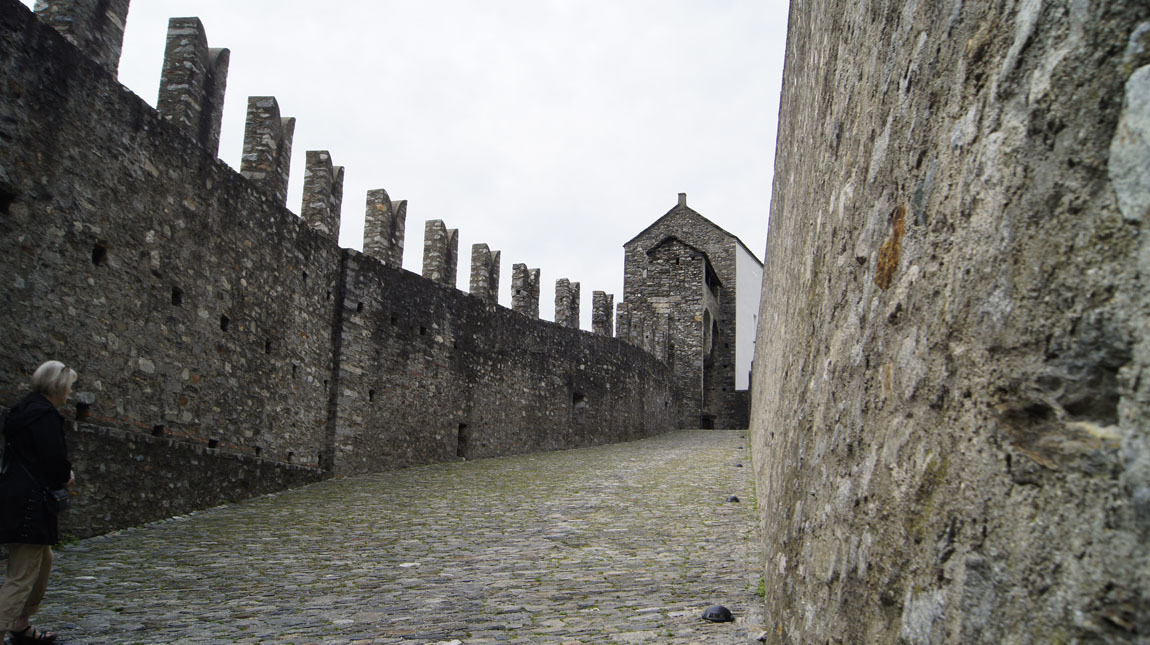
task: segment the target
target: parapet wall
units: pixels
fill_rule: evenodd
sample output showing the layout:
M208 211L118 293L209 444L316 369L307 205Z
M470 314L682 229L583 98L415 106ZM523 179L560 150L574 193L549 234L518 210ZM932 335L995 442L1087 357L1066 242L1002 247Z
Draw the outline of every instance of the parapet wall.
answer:
M1145 227L1150 215L1150 6L1143 2L843 2L792 0L754 380L751 426L765 554L768 643L1143 643L1150 635L1150 300L1146 299L1150 254Z
M649 354L620 341L535 319L404 271L386 267L355 251L347 251L334 439L337 473L377 471L378 464L407 465L461 458L476 458L591 445L651 436L670 428L669 377L666 367Z
M322 183L306 200L317 208L311 225L283 207L284 146L290 147L290 131L252 172L263 172L263 187L218 161L191 126L165 119L13 0L0 0L0 139L0 299L5 352L0 353L0 402L8 404L21 397L30 369L52 357L78 370L78 423L100 437L76 436L78 499L73 517L99 516L105 519L64 528L82 536L329 475L362 472L466 456L487 456L627 439L670 428L657 411L669 395L664 367L620 342L534 320L335 244L331 210L340 208L342 170L318 155L308 169ZM566 405L563 417L554 399L586 397L582 419L600 422L599 411L612 408L637 425L600 425L592 432ZM272 101L254 100L268 125L286 127ZM131 503L121 503L113 484L136 476ZM472 428L470 447L459 449L460 423ZM404 203L392 214L392 228L401 231ZM483 364L496 376L476 375ZM393 230L390 246L403 244ZM101 443L98 459L89 449Z

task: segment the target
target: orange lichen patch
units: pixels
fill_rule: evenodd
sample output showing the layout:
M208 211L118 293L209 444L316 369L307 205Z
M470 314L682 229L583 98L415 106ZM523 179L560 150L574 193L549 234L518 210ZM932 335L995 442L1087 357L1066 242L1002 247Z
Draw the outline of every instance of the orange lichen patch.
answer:
M886 290L890 285L898 265L901 249L901 240L905 232L906 207L900 204L892 212L890 217L892 224L892 236L881 246L876 268L875 283L880 289Z

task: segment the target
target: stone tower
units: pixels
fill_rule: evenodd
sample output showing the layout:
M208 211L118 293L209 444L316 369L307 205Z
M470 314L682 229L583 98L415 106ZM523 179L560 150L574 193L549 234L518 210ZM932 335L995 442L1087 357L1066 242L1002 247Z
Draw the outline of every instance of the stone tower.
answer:
M675 375L676 401L673 416L679 427L745 428L748 420L749 375L763 266L741 241L686 205L686 193L679 193L677 205L625 245L624 295L618 309L617 336L650 351L670 365Z

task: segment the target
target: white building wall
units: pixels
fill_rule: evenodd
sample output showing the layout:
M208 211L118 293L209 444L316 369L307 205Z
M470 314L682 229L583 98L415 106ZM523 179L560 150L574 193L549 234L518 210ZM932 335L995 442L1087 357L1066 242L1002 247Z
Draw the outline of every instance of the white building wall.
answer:
M736 390L747 390L750 386L750 373L753 356L757 322L762 284L763 268L753 255L740 244L736 243L736 313L735 384Z

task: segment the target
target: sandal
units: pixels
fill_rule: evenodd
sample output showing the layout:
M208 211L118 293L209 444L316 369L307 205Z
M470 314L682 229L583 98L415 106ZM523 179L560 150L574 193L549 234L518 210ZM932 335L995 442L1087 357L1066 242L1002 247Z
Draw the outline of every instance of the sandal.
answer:
M52 643L57 640L57 634L50 632L41 632L30 625L19 632L13 631L10 632L11 640L12 645L32 645Z

